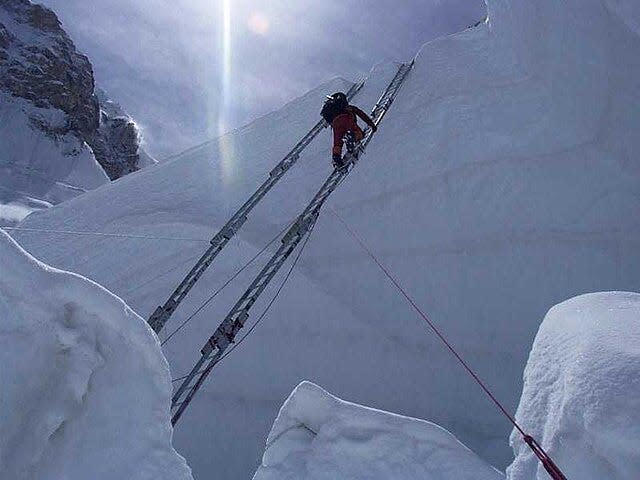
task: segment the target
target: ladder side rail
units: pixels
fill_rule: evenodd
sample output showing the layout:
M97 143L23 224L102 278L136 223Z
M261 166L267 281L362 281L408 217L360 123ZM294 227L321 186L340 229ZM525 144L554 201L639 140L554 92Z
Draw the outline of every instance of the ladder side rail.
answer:
M172 400L172 409L176 410L172 414L171 422L174 426L182 415L199 389L206 379L215 365L219 360L223 352L217 352L209 361L205 369L198 375L194 384L189 386L185 383L185 389L182 393L186 392L184 400L179 403L174 403ZM192 380L199 373L198 367L193 369L190 375ZM199 365L200 366L206 362L207 358L203 356Z
M238 222L243 222L246 216L273 186L297 161L300 154L313 140L322 130L328 126L324 120L320 120L293 148L279 164L270 172L270 176L257 190L238 210L221 230L225 231L225 227L237 227L232 229L232 233L235 234L239 228ZM364 84L364 80L353 85L347 94L348 98L351 98L360 91Z
M181 384L179 388L175 391L172 397L172 404L177 403L177 402L194 378L198 373L200 369L207 359L207 356L202 356L198 361L192 370L186 378Z
M330 175L295 223L283 237L283 246L274 254L272 258L254 280L247 290L226 318L234 317L239 311L248 311L291 252L283 253L283 250L287 250L290 237L295 236L295 240L290 247L295 248L317 217L321 208L326 200L339 184L347 171L335 169ZM403 71L404 65L399 70L390 85L381 97L379 103L389 95L395 95L408 70ZM391 103L387 101L377 113L376 119L379 124ZM360 148L356 154L360 155L365 148ZM369 132L368 139L373 135Z
M372 110L372 120L376 126L380 124L396 97L399 90L415 63L414 59L410 63L402 64L388 86L379 98ZM374 133L371 129L367 129L364 137L357 146L355 152L347 155L346 162L347 167L357 162L360 156L366 149L372 138Z
M211 258L215 256L216 247L211 244L200 258L181 282L163 306L158 306L149 319L148 323L157 334L159 333L169 317L177 307L183 297L183 292L190 290L187 285L195 278L196 279L200 277L206 268L205 263Z
M249 213L271 189L287 172L297 161L302 152L328 124L322 119L301 139L277 166L270 172L269 177L237 211L231 218L210 241L210 246L162 306L157 307L147 322L158 335L175 310L219 253L235 235L245 222ZM351 99L363 88L365 80L353 84L347 93L347 97Z
M293 242L290 244L283 244L275 255L254 280L245 293L228 314L226 318L235 322L240 314L250 309L264 290L273 276L277 273L279 267L288 257L292 250Z
M281 246L253 281L244 294L238 301L201 350L201 356L189 375L182 383L172 400L172 423L176 423L205 379L227 349L234 341L235 337L248 318L248 312L258 298L297 246L316 220L320 209L330 194L339 184L341 179L346 175L346 171L334 170L309 205L294 224L284 236ZM203 372L200 367L210 359ZM197 383L191 385L195 377Z
M170 316L218 254L226 245L247 219L247 215L294 164L296 160L290 154L274 169L269 177L220 230L211 241L211 245L165 303L165 305L157 308L149 322L156 332L160 331ZM300 151L305 148L310 142L324 127L324 119L316 125L312 131L313 136L309 135L308 141L295 147ZM294 157L300 154L295 152Z
M284 236L282 246L258 275L225 320L230 319L240 312L247 312L281 266L318 217L321 208L330 195L337 187L348 172L344 170L334 170L305 209L296 222ZM380 98L378 105L386 100L376 114L377 124L381 121L396 95L399 88L408 72L413 67L413 63L401 66L391 83ZM366 144L357 150L356 156L360 155L364 150ZM208 340L207 345L214 344L215 335ZM295 241L288 245L288 239L294 237ZM372 134L371 130L367 138L371 139ZM203 347L203 353L207 351L208 347Z
M201 356L187 377L182 383L172 398L172 424L176 423L212 369L233 342L237 333L244 325L248 317L247 313L281 267L286 261L312 225L309 224L300 228L284 242L270 261L255 279L242 297L234 306L225 319L201 350ZM208 363L204 370L201 369L204 363Z
M237 334L248 318L250 309L284 263L317 220L320 210L332 192L338 187L342 180L348 173L348 169L334 169L294 224L283 237L281 246L253 281L201 350L201 357L172 399L172 408L175 412L172 419L174 426L208 375L227 349L235 340ZM380 123L396 95L408 72L414 66L412 62L401 66L391 82L378 101L372 112L376 125ZM353 154L350 163L354 163L363 152L373 133L371 129ZM209 359L207 367L201 372L200 367ZM196 384L189 385L197 375ZM185 400L179 401L186 391Z
M309 218L301 224L297 222L285 236L282 244L270 260L256 277L240 299L236 303L220 326L207 342L201 352L205 355L210 353L217 346L221 336L225 336L229 343L233 342L235 335L239 329L243 327L250 309L291 254L310 229L318 216Z

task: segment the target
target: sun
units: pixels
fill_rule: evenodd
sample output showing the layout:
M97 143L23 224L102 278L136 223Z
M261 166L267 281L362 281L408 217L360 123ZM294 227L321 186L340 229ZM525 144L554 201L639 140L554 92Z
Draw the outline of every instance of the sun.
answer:
M264 13L257 11L253 11L249 16L247 21L247 25L250 31L256 34L261 35L265 35L269 32L271 24L268 17Z

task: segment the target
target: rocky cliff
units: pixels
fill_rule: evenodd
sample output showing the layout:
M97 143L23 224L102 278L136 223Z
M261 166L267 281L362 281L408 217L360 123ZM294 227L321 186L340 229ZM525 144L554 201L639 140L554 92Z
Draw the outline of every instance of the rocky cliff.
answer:
M11 96L26 100L38 109L57 109L67 114L64 122L48 121L40 114L27 113L30 125L54 139L70 134L89 145L96 159L110 178L115 179L138 169L140 165L140 136L135 123L120 109L116 112L108 108L101 108L101 102L96 94L95 83L92 66L88 58L77 51L73 42L63 29L55 13L45 7L34 4L27 0L0 0L0 91Z

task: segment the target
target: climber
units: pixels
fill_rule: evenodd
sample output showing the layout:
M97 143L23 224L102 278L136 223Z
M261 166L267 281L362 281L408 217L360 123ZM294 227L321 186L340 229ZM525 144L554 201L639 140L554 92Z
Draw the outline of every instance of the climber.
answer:
M353 139L356 143L364 138L364 133L357 123L357 116L361 119L371 128L374 133L377 131L377 127L373 120L363 111L357 107L349 105L347 97L343 92L337 92L332 95L328 95L321 112L322 117L330 124L333 130L333 145L332 156L334 164L338 169L344 166L342 154L345 136L350 133L353 135Z

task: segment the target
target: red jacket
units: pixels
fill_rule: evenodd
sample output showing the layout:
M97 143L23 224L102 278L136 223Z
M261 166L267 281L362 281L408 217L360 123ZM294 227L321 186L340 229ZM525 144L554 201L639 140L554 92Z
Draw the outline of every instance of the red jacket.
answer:
M351 105L346 108L345 112L337 116L333 121L331 125L333 130L334 137L333 148L333 155L342 155L342 151L344 142L343 139L346 134L350 131L354 133L356 141L360 141L364 137L364 133L357 123L357 117L359 117L375 131L377 128L370 116L357 107Z

